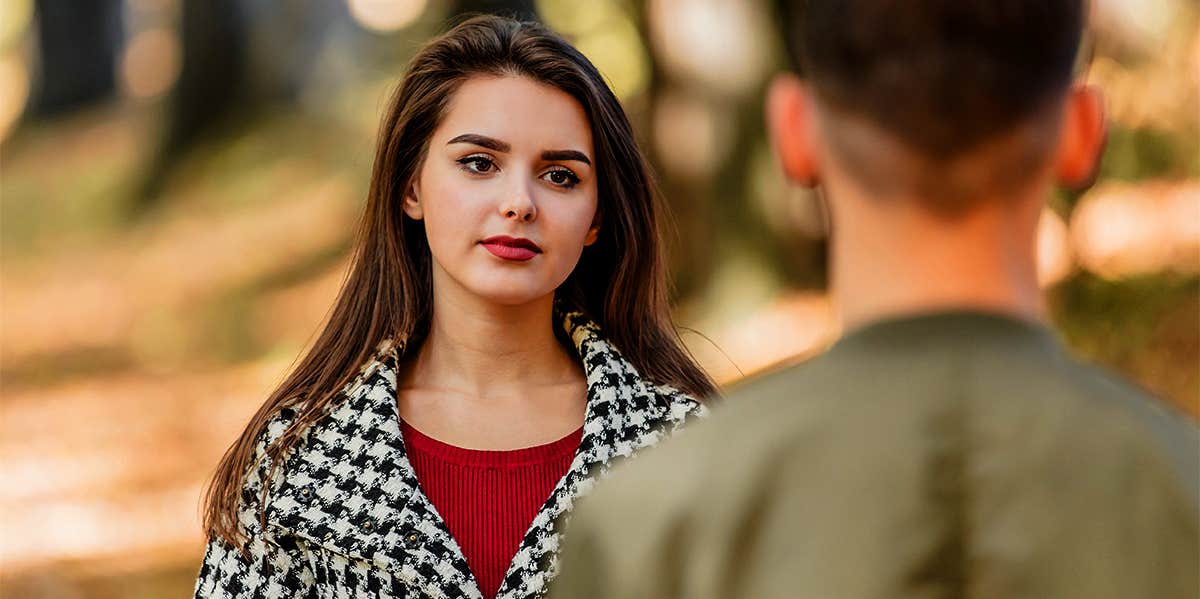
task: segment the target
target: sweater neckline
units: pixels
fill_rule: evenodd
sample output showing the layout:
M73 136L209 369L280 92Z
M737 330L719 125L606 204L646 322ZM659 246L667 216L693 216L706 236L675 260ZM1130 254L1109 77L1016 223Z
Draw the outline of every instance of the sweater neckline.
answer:
M486 450L461 447L444 442L423 433L402 419L401 428L404 440L408 450L426 454L440 460L448 461L467 466L482 467L517 467L540 464L572 456L579 446L583 431L582 426L571 433L555 441L539 445L509 450Z

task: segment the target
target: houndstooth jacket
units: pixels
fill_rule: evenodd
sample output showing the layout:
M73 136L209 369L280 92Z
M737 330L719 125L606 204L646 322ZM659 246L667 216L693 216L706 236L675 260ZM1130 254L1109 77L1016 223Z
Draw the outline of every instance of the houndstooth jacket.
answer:
M311 428L270 480L265 530L259 520L260 496L271 465L264 457L266 445L280 436L295 413L285 408L270 421L258 443L256 461L245 481L238 518L247 535L248 558L221 538L210 539L195 589L196 598L285 597L396 597L439 599L482 598L464 555L429 499L422 492L403 445L396 402L396 367L404 345L387 343L346 388L342 401ZM564 328L572 338L586 371L588 393L582 441L567 471L535 517L518 548L497 595L497 599L522 599L540 597L555 574L563 524L573 505L615 461L656 443L690 418L706 413L703 405L672 387L650 384L601 336L598 327L577 312L562 317Z

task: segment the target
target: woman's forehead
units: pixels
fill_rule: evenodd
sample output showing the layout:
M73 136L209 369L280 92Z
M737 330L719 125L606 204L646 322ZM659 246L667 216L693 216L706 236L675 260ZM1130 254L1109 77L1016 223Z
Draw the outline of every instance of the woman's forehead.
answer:
M444 119L435 135L435 142L444 143L450 139L466 133L481 135L500 140L512 146L513 151L529 150L538 152L548 149L574 149L592 155L592 137L590 123L582 105L571 95L555 87L521 76L474 76L465 81L454 94Z

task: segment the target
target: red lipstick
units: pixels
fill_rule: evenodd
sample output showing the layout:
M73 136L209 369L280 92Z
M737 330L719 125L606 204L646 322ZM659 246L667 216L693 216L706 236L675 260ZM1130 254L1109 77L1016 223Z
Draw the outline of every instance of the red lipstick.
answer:
M542 252L541 248L529 239L504 236L495 236L485 239L480 242L486 249L494 255L505 260L526 261L531 259Z

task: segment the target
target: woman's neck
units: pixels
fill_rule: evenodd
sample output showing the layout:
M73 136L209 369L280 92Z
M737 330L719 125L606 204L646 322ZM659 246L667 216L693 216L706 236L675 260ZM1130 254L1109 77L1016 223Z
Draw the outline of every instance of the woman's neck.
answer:
M414 368L423 386L451 390L482 398L517 391L525 387L550 385L571 381L570 374L578 370L553 333L552 303L474 310L436 306L428 335L422 344Z
M577 429L582 424L586 408L586 381L581 364L560 344L554 332L552 295L519 306L495 305L457 288L439 293L435 282L434 307L429 333L414 357L400 368L398 402L400 417L427 435L453 445L478 449L501 450L532 446L554 441Z
M433 313L428 335L422 344L410 370L410 384L428 389L438 389L486 400L525 394L529 389L579 382L581 368L562 346L554 332L553 296L549 295L521 305L498 305L458 289L438 291L435 287Z

